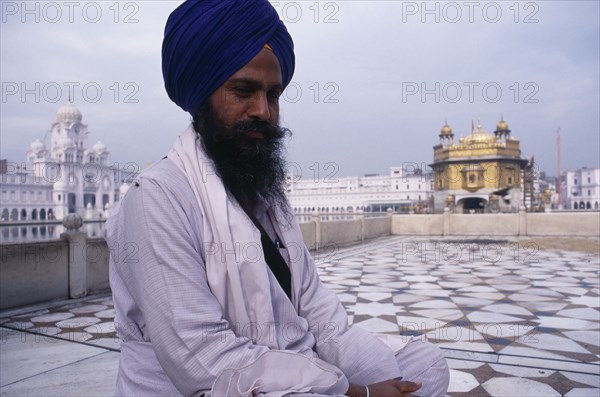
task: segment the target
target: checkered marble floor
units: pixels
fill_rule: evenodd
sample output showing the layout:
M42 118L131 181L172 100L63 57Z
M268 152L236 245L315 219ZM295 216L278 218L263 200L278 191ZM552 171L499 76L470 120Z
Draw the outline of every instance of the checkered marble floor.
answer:
M407 335L424 335L444 349L451 371L450 396L600 396L600 261L597 255L572 252L537 251L535 244L516 240L509 241L430 238L418 239L393 236L346 248L327 247L315 254L322 281L335 291L348 311L350 322L373 332ZM58 338L119 351L120 343L114 332L114 312L110 295L106 294L29 311L20 310L0 320L0 326L38 334L40 338Z
M101 347L116 351L120 351L120 341L117 336L114 325L115 314L111 294L106 293L72 301L66 301L28 312L23 310L9 317L0 319L0 326L39 335L38 341L50 341L55 338Z
M398 237L389 239L378 246L347 254L332 249L318 265L322 280L335 290L348 311L351 322L374 332L407 335L426 334L430 340L444 349L451 368L450 396L508 396L569 396L600 395L600 263L597 255L569 252L538 251L533 243L525 241L434 239L417 240Z

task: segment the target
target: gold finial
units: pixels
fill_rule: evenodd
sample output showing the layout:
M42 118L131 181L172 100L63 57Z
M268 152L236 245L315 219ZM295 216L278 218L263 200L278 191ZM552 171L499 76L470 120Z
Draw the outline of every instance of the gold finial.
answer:
M452 130L448 124L447 121L447 119L445 119L445 123L441 130L440 135L441 136L446 136L453 137Z
M479 133L481 130L481 125L479 117L478 119L478 122L477 129Z

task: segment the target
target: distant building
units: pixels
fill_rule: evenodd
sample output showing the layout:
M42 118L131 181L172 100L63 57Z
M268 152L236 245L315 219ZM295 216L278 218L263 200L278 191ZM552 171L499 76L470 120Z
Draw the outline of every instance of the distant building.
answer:
M467 136L455 143L453 131L447 124L443 126L439 135L440 143L434 147L434 162L430 165L434 173L434 210L439 213L447 206L455 212L465 213L504 212L516 212L523 205L530 208L533 198L533 187L534 175L532 161L521 158L520 142L513 136L505 121L501 120L493 134L485 132L480 125Z
M538 178L535 179L535 184L534 189L536 193L533 208L533 210L538 212L558 209L558 193L556 189L558 178L555 176L548 176L546 172L541 171Z
M291 205L296 214L304 214L309 215L315 211L325 214L330 213L354 213L358 211L373 212L386 212L389 207L395 212L406 212L413 211L426 212L430 206L431 188L431 174L418 169L410 170L400 167L391 167L389 175L371 175L326 179L322 180L298 179L290 175L287 181L287 195Z
M565 174L565 182L563 186L563 208L575 210L587 210L591 209L596 210L600 209L600 168L588 168L584 167L575 171L567 171Z
M82 114L71 102L58 109L57 118L51 125L50 148L46 147L45 143L37 139L27 149L25 162L14 162L3 160L0 165L0 213L2 222L31 221L61 219L69 213L78 213L85 219L104 219L119 197L121 181L131 178L132 174L109 164L109 149L99 141L88 150L87 140L90 133L87 125L82 123Z

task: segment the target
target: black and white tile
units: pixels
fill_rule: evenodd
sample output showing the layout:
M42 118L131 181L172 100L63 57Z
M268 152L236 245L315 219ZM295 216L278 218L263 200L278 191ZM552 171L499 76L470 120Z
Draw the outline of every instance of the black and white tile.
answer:
M348 312L350 322L373 332L407 335L425 335L445 351L451 371L450 396L600 396L600 261L597 255L574 252L537 251L530 244L511 241L444 239L411 239L395 236L340 249L329 247L317 254L317 266L323 282L335 291ZM14 329L119 351L121 346L114 329L114 311L110 294L105 294L6 317L0 319L0 326L5 330Z

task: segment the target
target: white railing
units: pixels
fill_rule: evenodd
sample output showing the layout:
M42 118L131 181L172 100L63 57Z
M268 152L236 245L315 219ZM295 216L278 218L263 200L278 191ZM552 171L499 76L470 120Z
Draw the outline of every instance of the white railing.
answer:
M387 212L324 212L318 213L296 213L295 215L299 223L305 223L310 222L314 220L314 216L318 216L321 222L328 222L347 221L358 220L362 217L370 219L375 218L380 218L388 216L390 214Z

